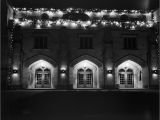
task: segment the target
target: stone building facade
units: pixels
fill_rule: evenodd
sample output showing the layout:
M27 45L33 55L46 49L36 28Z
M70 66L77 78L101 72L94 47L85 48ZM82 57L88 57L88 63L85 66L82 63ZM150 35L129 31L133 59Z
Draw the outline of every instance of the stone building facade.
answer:
M8 83L10 87L24 89L90 89L98 89L102 90L106 89L150 89L158 87L159 83L158 74L158 61L157 44L155 41L155 31L154 27L143 29L134 30L119 28L111 28L103 27L105 28L83 29L70 29L66 27L53 28L49 29L45 29L23 28L23 26L13 26L15 27L8 31L8 37L13 34L14 40L12 43L13 47L12 53L10 59L10 64L11 70L10 70ZM12 23L14 21L10 20L8 21ZM8 41L11 41L10 37Z

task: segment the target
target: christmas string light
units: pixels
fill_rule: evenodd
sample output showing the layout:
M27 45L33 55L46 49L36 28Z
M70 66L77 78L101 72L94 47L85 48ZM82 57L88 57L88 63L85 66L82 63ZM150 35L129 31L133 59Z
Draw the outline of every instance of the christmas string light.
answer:
M102 9L104 10L98 9L92 9L88 10L79 8L71 8L63 9L43 8L34 8L36 9L30 8L13 8L16 14L14 19L14 23L19 25L23 27L23 28L27 28L32 26L36 26L35 29L48 28L64 27L69 28L84 28L84 29L88 28L103 27L112 27L127 28L131 30L133 30L143 28L148 28L153 27L156 22L152 18L151 20L152 15L152 11L132 10L108 10ZM86 21L90 21L90 24L84 22L87 22L80 19L82 18L80 18L77 20L73 20L70 15L67 19L65 18L64 20L63 17L64 15L69 14L71 15L73 13L87 15L89 19ZM133 21L125 21L125 22L120 20L120 17L124 15L133 16L133 18L137 18L139 17L139 21L138 19ZM140 19L142 16L146 16L144 20L142 22ZM43 20L43 16L48 16L47 19ZM108 16L106 20L105 17L105 16Z
M13 58L13 53L14 47L13 49L14 35L14 30L15 26L14 21L10 21L12 22L11 25L10 33L9 42L9 58L8 65L9 63L8 77L8 85L11 86L12 79L11 78L12 74L12 70Z

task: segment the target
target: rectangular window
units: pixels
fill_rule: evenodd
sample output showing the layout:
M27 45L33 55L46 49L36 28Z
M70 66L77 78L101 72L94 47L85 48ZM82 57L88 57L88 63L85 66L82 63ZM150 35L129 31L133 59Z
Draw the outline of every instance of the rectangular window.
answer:
M124 49L137 49L137 42L136 37L124 37Z
M91 36L80 36L80 49L93 49L93 40Z
M37 49L47 49L48 48L47 45L48 44L47 41L47 36L35 36L34 41L34 48Z

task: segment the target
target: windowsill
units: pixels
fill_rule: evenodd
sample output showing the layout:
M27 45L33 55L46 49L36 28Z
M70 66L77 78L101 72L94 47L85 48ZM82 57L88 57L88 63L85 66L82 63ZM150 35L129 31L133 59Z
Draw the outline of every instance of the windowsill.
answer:
M51 50L47 48L43 49L38 49L34 48L31 50L36 51L41 51L46 50L44 51L48 51Z
M95 50L92 48L79 48L79 50Z
M128 49L130 48L126 49L128 48L123 48L123 50L131 50L129 51L140 50L138 49Z

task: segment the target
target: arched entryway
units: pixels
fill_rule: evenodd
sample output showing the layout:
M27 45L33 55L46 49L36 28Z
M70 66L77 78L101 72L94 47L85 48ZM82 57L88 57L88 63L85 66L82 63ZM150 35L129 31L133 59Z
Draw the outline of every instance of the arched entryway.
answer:
M29 81L30 81L28 85L28 88L42 88L40 89L49 88L53 88L53 82L52 82L54 74L54 67L48 62L44 60L39 60L35 62L28 66L30 67L28 67L29 73Z
M125 61L119 65L117 67L115 72L116 74L116 84L117 84L119 88L143 88L142 72L142 67L137 63L131 60L127 60Z
M84 60L78 63L73 67L73 72L72 70L73 74L72 73L73 77L73 88L85 89L94 88L99 88L99 73L98 75L99 71L98 66L92 62L88 60Z
M69 82L70 86L74 89L97 89L102 88L102 87L104 84L103 69L103 65L100 61L93 57L87 55L83 55L85 56L82 56L78 58L77 58L71 62L69 69Z

